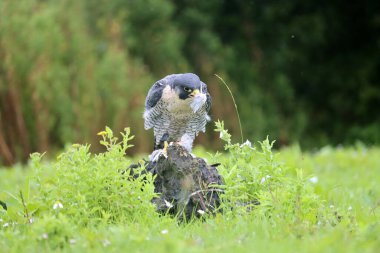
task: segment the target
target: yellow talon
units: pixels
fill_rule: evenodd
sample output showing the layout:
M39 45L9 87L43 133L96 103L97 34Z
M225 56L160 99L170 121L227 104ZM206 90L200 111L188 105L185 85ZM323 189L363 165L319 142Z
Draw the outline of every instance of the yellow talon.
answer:
M167 152L168 146L169 146L167 141L164 141L163 153L167 158Z

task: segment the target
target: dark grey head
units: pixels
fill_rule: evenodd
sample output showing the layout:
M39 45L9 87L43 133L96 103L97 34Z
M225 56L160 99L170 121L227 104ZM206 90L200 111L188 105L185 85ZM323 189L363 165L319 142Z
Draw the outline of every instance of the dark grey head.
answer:
M192 97L198 93L200 91L201 87L201 82L199 78L196 74L190 73L186 73L184 74L180 74L174 79L172 88L174 88L176 92L179 96L179 98L184 100L188 98Z

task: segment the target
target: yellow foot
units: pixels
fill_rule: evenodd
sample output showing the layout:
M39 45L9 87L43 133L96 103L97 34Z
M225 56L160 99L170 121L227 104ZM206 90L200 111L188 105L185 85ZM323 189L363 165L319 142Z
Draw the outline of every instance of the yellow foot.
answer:
M167 150L169 145L167 141L164 141L164 146L162 152L165 157L167 157Z
M154 151L153 152L149 157L150 161L154 161L152 162L158 161L161 156L165 156L163 157L167 158L167 150L169 145L167 141L164 141L164 145L163 149L159 149Z

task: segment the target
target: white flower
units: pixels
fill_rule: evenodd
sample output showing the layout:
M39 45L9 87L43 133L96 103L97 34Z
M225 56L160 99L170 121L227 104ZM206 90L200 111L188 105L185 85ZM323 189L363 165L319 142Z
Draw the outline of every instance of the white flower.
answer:
M221 131L220 134L219 138L220 137L221 140L224 136L224 131Z
M62 209L63 208L63 204L59 201L56 201L53 206L54 211L55 210L58 209Z
M348 211L351 211L353 209L352 206L349 206L348 209Z
M202 215L206 212L200 209L196 211L198 212L198 213Z
M75 244L76 242L76 240L74 239L70 239L69 242L71 244Z
M173 206L171 203L164 199L165 204L168 208L172 208Z
M242 147L246 146L252 149L252 145L250 141L249 140L245 140L247 141L240 145L240 148L244 148Z
M102 242L104 247L106 247L110 245L111 243L108 239L104 239L106 240L102 240L104 241Z
M169 231L166 229L165 229L161 231L161 234L168 234Z
M267 175L261 179L261 184L262 184L268 179L272 177L269 175Z
M3 227L8 227L9 225L9 223L5 223L4 222Z
M311 178L310 177L309 181L314 184L316 184L318 182L318 178L319 177L315 176Z
M4 220L0 218L0 222L2 223L3 221Z
M31 225L34 221L34 219L32 218L31 219L30 217L29 222Z
M43 239L48 239L48 234L47 233L43 233L42 236Z
M330 208L333 209L334 207L334 205L330 205Z

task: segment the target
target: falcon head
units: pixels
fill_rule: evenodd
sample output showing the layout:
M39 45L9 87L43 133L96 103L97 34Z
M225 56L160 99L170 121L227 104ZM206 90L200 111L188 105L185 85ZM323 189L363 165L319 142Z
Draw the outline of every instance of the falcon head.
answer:
M174 80L173 84L173 88L178 96L182 100L189 100L190 106L194 112L194 113L198 111L206 101L207 97L203 92L204 88L202 87L202 83L197 75L190 73L186 73L177 76Z
M180 99L185 100L191 98L192 98L197 95L200 91L201 87L201 82L198 76L192 73L185 73L187 74L182 74L177 76L174 80L173 84L173 88L176 92Z

